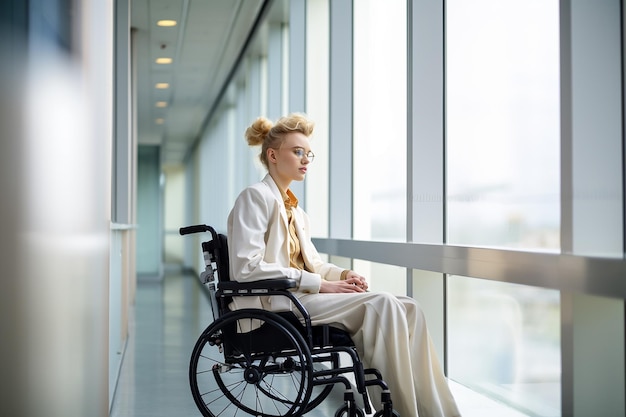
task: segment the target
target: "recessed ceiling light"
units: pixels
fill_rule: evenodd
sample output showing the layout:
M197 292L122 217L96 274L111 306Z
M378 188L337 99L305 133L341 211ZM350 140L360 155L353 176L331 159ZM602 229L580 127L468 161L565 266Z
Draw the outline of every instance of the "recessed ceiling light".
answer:
M165 89L169 88L169 83L156 83L155 88L160 89Z
M166 121L162 118L158 118L154 120L157 125L161 125L165 123L163 122Z
M171 64L173 60L172 61L172 58L159 57L161 58L157 58L156 61L157 64Z
M177 26L177 21L164 19L165 20L159 20L157 23L158 26L167 27Z
M167 107L167 102L165 101L157 101L155 104L156 107L162 108Z

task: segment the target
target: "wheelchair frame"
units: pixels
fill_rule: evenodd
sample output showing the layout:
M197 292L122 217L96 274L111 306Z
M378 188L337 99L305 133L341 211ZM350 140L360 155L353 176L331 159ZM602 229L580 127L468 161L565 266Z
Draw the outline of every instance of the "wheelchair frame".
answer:
M193 349L189 369L189 378L193 399L204 417L235 416L242 412L257 417L299 417L312 410L327 398L336 383L345 385L344 404L337 409L334 417L363 417L372 412L366 387L377 386L381 388L382 410L375 412L374 417L400 417L393 408L389 389L378 370L371 368L365 369L353 344L346 332L327 325L312 326L309 314L292 291L298 285L295 280L284 278L270 279L247 283L230 280L227 242L225 235L217 233L213 227L204 224L180 228L180 235L209 232L212 239L201 243L206 270L199 276L202 283L208 285L214 320L200 335ZM265 296L275 295L288 297L301 315L302 321L292 312L276 312L260 309L243 309L231 311L228 306L234 297ZM357 393L363 397L364 410L357 405L352 385L346 374L353 374ZM340 366L339 353L345 353L351 360L351 366Z

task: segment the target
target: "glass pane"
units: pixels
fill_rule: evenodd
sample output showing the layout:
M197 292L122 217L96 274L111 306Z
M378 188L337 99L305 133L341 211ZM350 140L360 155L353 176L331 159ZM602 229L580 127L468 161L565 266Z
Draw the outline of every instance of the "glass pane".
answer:
M529 415L538 416L560 416L561 363L560 350L560 297L558 291L451 275L448 280L448 373L450 378L470 388L506 403Z
M354 207L353 212L354 238L363 239L405 241L406 232L406 72L406 0L360 0L354 2L354 121L353 163Z
M506 247L540 250L559 250L560 220L560 158L559 141L560 129L559 94L559 2L555 0L530 0L522 2L507 0L448 0L446 4L446 72L447 167L447 242L455 244Z
M329 11L328 0L308 0L306 4L307 28L306 41L307 49L306 53L307 61L306 79L307 87L306 102L307 114L315 123L315 129L311 142L311 146L316 156L305 181L306 193L306 209L312 220L311 225L311 235L317 237L328 237L329 221L329 121Z
M383 291L391 293L395 295L406 295L407 281L407 272L406 268L397 266L378 263L362 260L354 259L352 269L358 273L366 277L368 282L370 291Z

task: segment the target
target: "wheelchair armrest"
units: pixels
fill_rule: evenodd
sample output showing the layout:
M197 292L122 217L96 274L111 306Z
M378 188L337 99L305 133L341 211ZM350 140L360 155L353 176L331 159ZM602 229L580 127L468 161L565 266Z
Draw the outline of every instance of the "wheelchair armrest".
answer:
M268 291L276 291L292 289L297 287L297 283L295 280L286 278L281 278L277 279L267 279L244 283L236 281L229 281L219 282L218 287L223 293L227 294L240 293L238 294L255 293L264 293Z

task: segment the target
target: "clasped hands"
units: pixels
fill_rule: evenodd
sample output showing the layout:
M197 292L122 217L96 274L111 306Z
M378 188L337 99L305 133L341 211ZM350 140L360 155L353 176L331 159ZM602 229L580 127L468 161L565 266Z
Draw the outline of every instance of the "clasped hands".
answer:
M320 293L358 293L367 291L368 287L368 283L364 277L358 274L353 271L349 271L346 276L346 280L334 281L330 281L322 280L320 288Z

